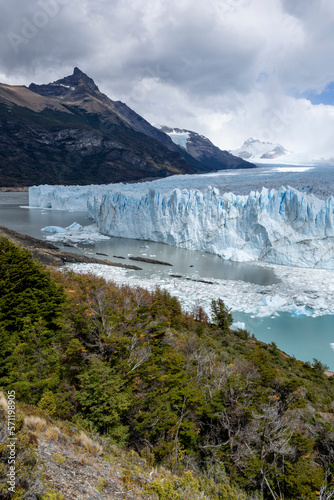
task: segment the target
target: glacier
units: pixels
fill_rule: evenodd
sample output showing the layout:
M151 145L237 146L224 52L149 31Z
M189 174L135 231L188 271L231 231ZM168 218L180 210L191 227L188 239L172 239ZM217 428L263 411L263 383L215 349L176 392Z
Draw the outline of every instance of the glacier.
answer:
M45 185L33 186L29 188L29 208L40 208L57 210L80 211L87 211L87 200L90 196L105 193L114 185L96 185L80 186L76 185L72 186L52 185ZM116 186L120 187L120 183Z
M239 262L260 261L290 266L334 269L334 243L333 196L324 201L312 195L306 195L291 187L282 187L278 190L264 188L259 192L252 192L248 195L236 195L230 192L221 194L217 188L209 188L205 191L181 189L176 188L169 192L161 192L153 187L143 191L124 192L120 190L110 190L101 196L88 197L88 213L96 222L100 232L112 236L154 241L192 250L199 250L216 254L225 259Z
M251 175L247 172L238 173L229 171L200 175L173 176L163 179L131 184L121 184L78 186L34 186L29 189L29 207L70 210L88 210L89 216L96 221L98 230L104 235L154 241L193 250L199 250L216 254L225 259L242 262L259 261L275 264L308 268L334 269L334 255L333 200L334 168L293 167L258 168ZM281 186L283 181L293 185Z

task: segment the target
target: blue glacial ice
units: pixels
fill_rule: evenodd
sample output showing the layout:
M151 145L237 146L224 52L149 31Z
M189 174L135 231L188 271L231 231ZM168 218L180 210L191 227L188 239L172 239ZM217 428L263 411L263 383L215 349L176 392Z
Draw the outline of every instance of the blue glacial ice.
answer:
M224 259L241 262L252 261L260 261L291 266L334 269L334 248L333 197L321 201L313 195L306 195L291 187L277 189L263 189L259 192L252 192L248 195L236 195L230 192L221 194L217 188L209 188L203 192L198 190L174 189L168 192L161 192L152 188L142 192L124 192L120 190L107 191L104 195L89 197L88 202L89 214L96 222L100 231L106 235L155 241L193 250L199 250L219 255Z
M129 185L115 184L107 186L41 186L30 188L30 205L62 209L88 209L89 214L96 222L99 232L105 235L154 241L193 250L199 250L216 254L227 260L243 262L258 261L276 264L309 268L334 269L334 241L333 196L323 199L288 186L277 189L264 188L244 195L221 191L214 187L181 189L173 187L164 180Z

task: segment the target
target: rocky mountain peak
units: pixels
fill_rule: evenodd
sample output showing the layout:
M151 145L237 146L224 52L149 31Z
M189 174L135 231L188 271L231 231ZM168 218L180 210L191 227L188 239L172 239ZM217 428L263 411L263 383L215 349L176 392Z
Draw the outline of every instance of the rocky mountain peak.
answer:
M41 95L48 96L62 97L71 93L75 91L83 92L82 91L95 93L99 92L99 89L92 78L91 78L83 72L77 67L75 67L72 75L63 78L52 83L40 85L35 84L31 83L29 87L30 90Z
M99 91L99 89L96 85L93 79L91 78L83 72L77 67L75 67L72 75L66 77L62 79L55 82L53 83L58 84L60 84L72 86L76 87L79 86L84 86L90 90L97 92Z
M259 143L260 141L251 137L249 138L248 139L244 141L243 146L244 147L246 147L250 145L255 143Z

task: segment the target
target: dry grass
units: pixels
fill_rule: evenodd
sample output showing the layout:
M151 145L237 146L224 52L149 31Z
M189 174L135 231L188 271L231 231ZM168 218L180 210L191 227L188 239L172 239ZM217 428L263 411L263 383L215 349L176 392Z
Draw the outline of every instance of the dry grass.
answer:
M52 426L48 426L45 432L45 435L47 439L50 439L54 441L58 441L61 438L62 434L59 428L57 427Z
M24 422L25 425L29 430L37 432L45 432L48 426L46 420L37 416L27 416L29 417L25 417Z
M46 439L50 439L54 441L59 441L62 435L62 434L59 428L54 426L48 425L47 421L43 418L33 415L25 417L24 422L25 426L31 431L37 433L44 433Z
M103 453L103 447L98 443L92 440L82 431L79 435L74 436L74 439L77 445L84 447L88 452L93 454L96 455L102 455Z
M0 406L2 406L3 410L6 412L8 412L8 403L6 398L3 392L0 392Z

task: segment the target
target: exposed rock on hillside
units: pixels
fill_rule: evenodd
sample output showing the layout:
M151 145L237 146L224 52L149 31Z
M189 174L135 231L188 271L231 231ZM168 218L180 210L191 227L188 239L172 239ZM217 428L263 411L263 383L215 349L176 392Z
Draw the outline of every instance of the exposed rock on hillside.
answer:
M53 184L96 184L164 177L169 175L205 172L213 168L174 143L168 136L151 125L144 119L121 102L112 100L100 92L94 81L76 67L73 74L50 84L40 85L32 83L29 87L0 84L0 186L27 186L46 183Z

